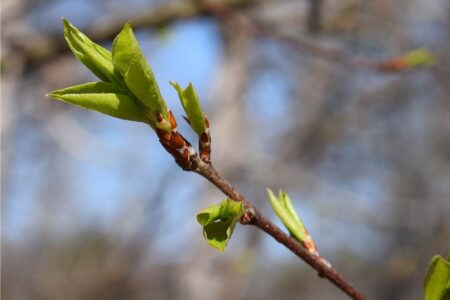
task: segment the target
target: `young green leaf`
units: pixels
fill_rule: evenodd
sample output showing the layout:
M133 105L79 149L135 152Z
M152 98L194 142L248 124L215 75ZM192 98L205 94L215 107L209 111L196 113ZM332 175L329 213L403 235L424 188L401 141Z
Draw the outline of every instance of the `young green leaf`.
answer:
M143 115L133 99L132 99L119 87L113 84L105 82L91 82L51 92L47 95L56 99L84 108L97 111L117 118L134 121L144 122L148 122L148 119Z
M293 208L289 198L286 193L280 191L278 199L270 189L267 189L268 193L270 202L273 208L277 215L288 230L295 238L302 242L304 242L307 238L307 234L302 222Z
M436 60L435 56L426 49L422 48L421 48L409 52L404 55L404 58L408 66L408 68L415 68L425 66L431 66L435 64Z
M439 255L435 255L432 259L430 263L425 277L424 284L424 296L425 300L450 300L450 260L447 261Z
M116 37L113 42L112 47L112 55L113 63L117 70L123 75L126 73L131 62L133 62L138 59L141 54L140 48L132 30L131 23L127 22L121 31Z
M292 204L292 202L288 194L280 190L279 194L279 198L281 203L286 210L301 229L301 231L305 233L307 232L302 221L299 216Z
M203 227L203 235L208 244L217 249L223 252L233 232L236 222L238 222L244 213L243 203L234 201L229 198L227 198L219 203L204 209L199 213L197 215L197 220Z
M70 48L77 58L96 75L100 79L107 82L114 81L120 82L120 77L115 73L111 54L108 50L93 42L68 21L67 19L63 18L64 36Z
M128 88L144 106L150 110L147 116L151 119L152 123L156 124L157 115L161 114L168 128L164 128L170 130L167 107L165 102L161 95L156 79L139 47L138 43L133 33L130 23L126 23L123 29L114 40L112 50L112 60L116 70L124 76L125 83Z
M179 84L175 82L170 82L171 85L177 90L179 98L186 113L189 121L192 128L199 136L207 130L206 123L204 117L203 111L202 109L195 89L191 83L183 90Z

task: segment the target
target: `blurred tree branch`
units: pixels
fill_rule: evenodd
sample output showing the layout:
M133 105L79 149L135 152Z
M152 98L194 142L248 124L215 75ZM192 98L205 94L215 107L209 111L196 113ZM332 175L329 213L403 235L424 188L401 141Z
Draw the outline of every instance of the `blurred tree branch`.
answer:
M119 17L104 23L96 24L83 30L96 41L111 41L115 34L128 19L132 19L135 28L151 27L156 28L165 26L182 19L197 17L203 15L211 15L225 22L233 22L243 31L251 35L266 37L291 46L302 52L319 57L331 62L345 64L361 68L373 69L384 72L395 72L409 69L408 65L403 61L401 56L377 61L361 56L354 55L346 50L326 46L305 37L293 36L273 30L270 26L261 21L251 20L236 10L253 6L261 3L261 1L251 0L222 0L206 1L192 0L166 4L140 13L131 17ZM52 33L46 36L31 37L26 35L18 37L14 36L9 36L10 48L2 58L2 62L9 52L24 57L26 63L30 66L43 63L59 54L66 53L68 49L63 41L59 39L57 33ZM314 33L320 30L322 1L310 1L309 13L306 26L310 32Z
M111 19L104 23L98 24L94 24L92 27L83 29L86 34L98 42L112 40L117 32L121 29L123 24L130 19L133 21L133 25L136 29L148 27L152 27L156 28L165 26L180 20L211 14L207 7L195 1L181 1L162 5L158 7L142 11L133 16L119 17ZM43 63L57 55L69 52L69 50L64 41L60 39L60 33L55 32L45 36L13 36L9 37L10 47L15 56L21 54L29 65L34 65ZM233 9L241 9L262 2L255 0L215 0L214 3L218 3ZM2 56L2 61L6 58Z
M323 1L324 0L309 0L309 13L307 22L307 26L310 32L312 33L316 33L320 31L322 26L321 25L321 12Z
M244 15L227 7L220 3L204 2L203 6L214 15L225 22L231 22L237 25L243 31L250 35L269 38L291 46L300 51L326 60L330 62L339 63L362 68L372 69L384 72L394 72L407 70L412 67L405 60L404 55L399 56L378 61L362 56L355 55L343 49L339 49L334 47L327 47L305 37L294 36L273 30L272 27L260 21L252 20ZM313 0L311 4L308 19L308 29L312 32L318 32L320 28L320 14L321 6L318 1Z

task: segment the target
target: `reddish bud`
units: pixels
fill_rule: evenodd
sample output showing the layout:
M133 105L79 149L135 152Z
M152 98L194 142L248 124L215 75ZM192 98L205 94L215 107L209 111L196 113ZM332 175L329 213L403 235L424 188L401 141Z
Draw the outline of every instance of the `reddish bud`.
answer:
M156 132L160 140L165 142L169 142L171 139L172 134L169 132L167 132L158 128L156 128Z
M391 59L380 63L379 66L379 67L381 70L393 72L405 70L409 68L409 65L406 59L402 57L398 57L398 58Z
M210 140L209 134L205 132L204 131L201 135L200 140L202 144L209 144Z
M169 112L169 119L172 130L176 130L177 128L177 124L176 120L171 111L170 109Z
M176 149L180 149L186 146L186 142L185 141L181 135L175 132L174 132L171 137L170 143L172 147Z
M205 113L203 113L203 115L205 122L206 128L209 128L210 127L208 118L207 117Z
M190 161L190 152L188 148L184 148L182 154L183 161L187 162Z

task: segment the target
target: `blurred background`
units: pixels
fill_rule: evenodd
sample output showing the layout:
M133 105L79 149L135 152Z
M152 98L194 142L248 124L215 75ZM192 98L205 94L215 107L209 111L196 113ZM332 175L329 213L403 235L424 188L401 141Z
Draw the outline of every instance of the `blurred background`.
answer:
M45 98L46 92L97 79L69 52L62 35L61 20L62 15L107 49L125 21L133 22L135 33L160 85L161 91L178 119L182 133L192 141L197 140L181 119L181 106L168 80L195 85L211 123L213 159L216 168L262 211L275 220L266 196L266 188L287 190L321 252L345 276L372 299L422 299L422 281L429 260L434 254L449 255L450 237L450 2L443 0L364 1L360 0L263 0L217 0L208 6L197 1L89 0L1 0L1 93L2 299L348 299L344 294L271 238L251 226L238 226L224 254L206 245L194 215L203 208L225 198L217 189L196 174L183 172L159 144L156 136L147 125L120 120ZM424 46L435 54L438 62L435 66L400 72L381 72L376 63Z

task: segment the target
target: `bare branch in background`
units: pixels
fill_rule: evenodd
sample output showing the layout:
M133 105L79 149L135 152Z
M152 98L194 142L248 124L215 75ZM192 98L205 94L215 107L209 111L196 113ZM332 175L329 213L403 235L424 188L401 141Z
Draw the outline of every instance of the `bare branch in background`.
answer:
M411 68L402 56L377 61L361 56L355 55L347 51L333 47L329 47L322 45L316 41L309 40L306 37L294 36L273 30L270 26L260 21L252 20L243 14L233 10L223 5L204 1L203 6L214 15L225 22L236 24L240 29L250 35L269 38L291 46L300 51L326 60L330 62L349 65L360 68L365 68L385 72L392 72L403 71ZM320 14L320 8L317 3L311 6L309 25L310 30L315 31L319 30ZM318 2L313 0L311 2Z
M200 16L210 13L203 5L198 4L194 1L178 1L141 11L133 16L120 16L113 19L109 19L106 23L96 24L89 28L83 29L86 34L98 42L112 40L124 23L131 19L135 29L151 27L155 28L167 26L174 22ZM60 33L54 33L49 36L19 36L13 33L9 38L9 44L10 52L24 56L28 64L34 65L42 63L49 59L53 59L55 55L67 53L69 50L64 41L60 39ZM213 2L235 9L242 9L259 3L262 1L250 0L222 0Z

